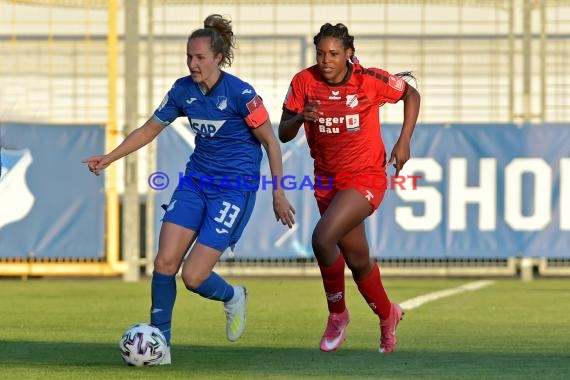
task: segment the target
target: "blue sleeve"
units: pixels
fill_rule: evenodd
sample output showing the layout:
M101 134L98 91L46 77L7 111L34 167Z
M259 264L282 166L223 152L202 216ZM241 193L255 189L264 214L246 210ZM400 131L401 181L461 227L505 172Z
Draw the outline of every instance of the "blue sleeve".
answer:
M155 119L165 126L168 125L180 116L183 116L181 108L177 104L177 96L176 98L177 91L177 87L178 83L176 82L169 91L166 95L161 103L154 113L154 119Z

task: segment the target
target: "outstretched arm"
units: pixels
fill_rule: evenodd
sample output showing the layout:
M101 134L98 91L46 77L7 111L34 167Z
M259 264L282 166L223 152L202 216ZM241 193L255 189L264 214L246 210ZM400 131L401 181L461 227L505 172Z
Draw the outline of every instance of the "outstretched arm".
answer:
M90 171L97 175L113 162L135 151L151 142L165 127L165 126L152 117L140 127L130 133L121 144L109 153L105 155L92 156L82 161L83 163L87 163Z
M258 139L265 149L267 153L272 178L276 178L277 184L273 190L273 205L276 219L291 228L295 222L294 218L295 210L286 198L283 188L279 186L283 175L283 169L281 151L279 144L274 134L272 126L269 119L259 127L252 130L254 136Z
M406 91L402 99L404 103L404 117L402 129L399 138L392 151L388 165L393 165L396 170L396 176L398 176L405 163L410 159L410 143L419 113L421 97L417 90L410 85L406 85Z

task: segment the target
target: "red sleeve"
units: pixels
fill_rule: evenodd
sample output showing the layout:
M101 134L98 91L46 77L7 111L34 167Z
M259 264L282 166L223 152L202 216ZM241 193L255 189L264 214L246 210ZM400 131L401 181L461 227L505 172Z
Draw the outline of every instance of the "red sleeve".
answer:
M380 104L387 102L390 103L396 103L401 99L405 92L407 84L403 79L393 75L383 70L375 68L370 68L366 71L371 74L366 76L370 78L369 81L370 85L374 87L376 96L373 102Z
M300 113L304 110L306 96L303 83L304 83L309 79L303 80L304 72L300 72L293 77L283 104L283 110L287 110L296 113Z

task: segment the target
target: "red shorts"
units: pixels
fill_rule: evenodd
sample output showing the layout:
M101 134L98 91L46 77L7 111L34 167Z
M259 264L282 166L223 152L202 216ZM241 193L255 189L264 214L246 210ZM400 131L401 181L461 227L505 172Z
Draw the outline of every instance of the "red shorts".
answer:
M370 214L371 214L380 206L386 191L385 189L379 189L358 184L355 184L352 188L360 192L368 201L371 207ZM334 197L339 190L341 190L334 186L329 189L326 189L315 187L315 196L319 210L322 215L328 207Z

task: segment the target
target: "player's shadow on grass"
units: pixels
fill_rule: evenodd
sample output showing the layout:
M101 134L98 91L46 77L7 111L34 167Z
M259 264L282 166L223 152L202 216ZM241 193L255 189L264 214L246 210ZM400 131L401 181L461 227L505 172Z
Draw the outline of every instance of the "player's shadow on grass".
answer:
M570 371L570 357L566 355L541 354L536 352L523 353L487 352L426 352L401 350L391 355L381 355L376 350L344 349L330 353L324 353L315 348L251 347L236 343L222 346L202 346L178 345L173 347L173 365L147 369L156 375L160 372L179 373L190 373L198 378L240 376L240 378L272 376L298 378L316 376L354 378L412 378L418 376L424 379L431 378L479 379L497 376L502 373L508 378L556 378ZM65 368L69 370L75 368L80 374L81 368L102 373L110 373L140 370L125 365L120 358L118 347L113 344L53 342L5 342L0 342L0 366L8 371L41 368L48 379L52 369L54 375Z

